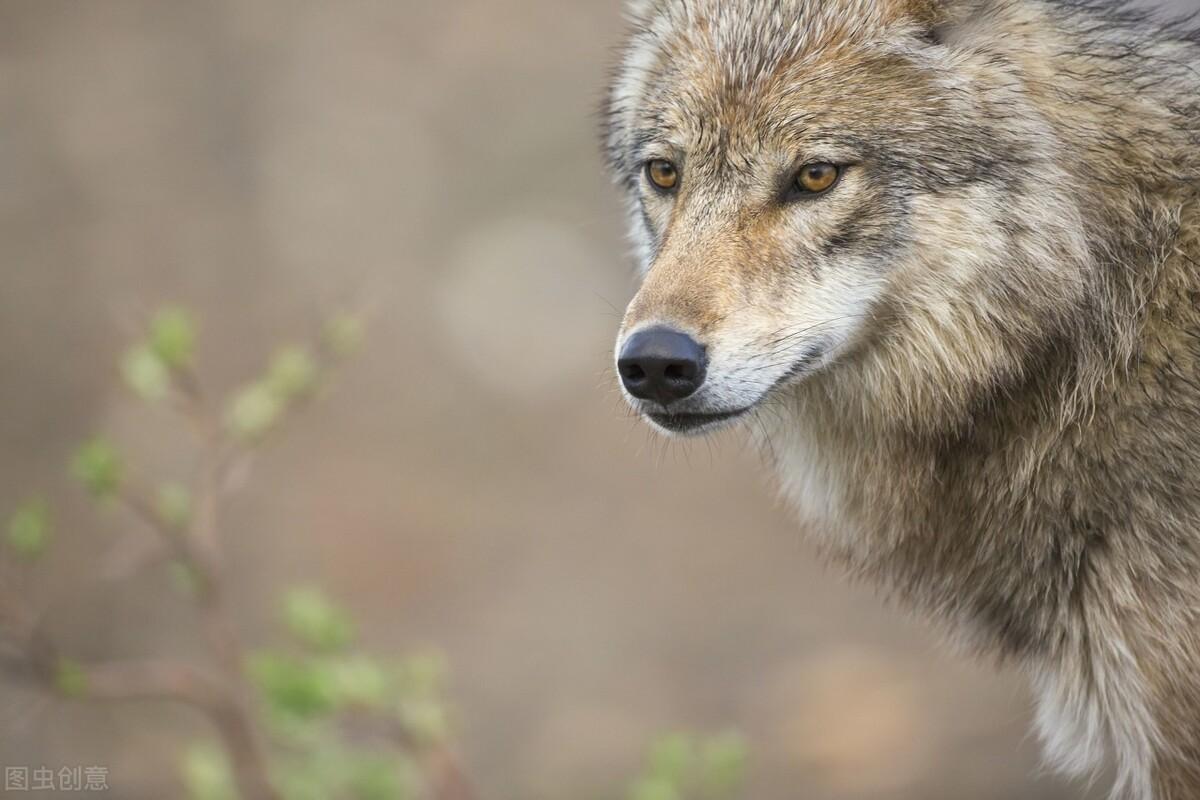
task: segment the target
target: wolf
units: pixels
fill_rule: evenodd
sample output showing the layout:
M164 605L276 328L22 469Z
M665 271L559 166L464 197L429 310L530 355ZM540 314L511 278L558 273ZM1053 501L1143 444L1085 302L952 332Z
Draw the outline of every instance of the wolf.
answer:
M1189 21L1159 21L1116 0L642 0L629 7L630 31L603 106L607 160L628 206L641 283L623 318L614 359L626 400L655 428L669 435L697 435L742 424L772 464L783 494L825 555L919 610L966 644L1020 667L1035 686L1037 727L1049 761L1069 772L1114 775L1113 796L1138 800L1197 800L1200 786L1200 36Z

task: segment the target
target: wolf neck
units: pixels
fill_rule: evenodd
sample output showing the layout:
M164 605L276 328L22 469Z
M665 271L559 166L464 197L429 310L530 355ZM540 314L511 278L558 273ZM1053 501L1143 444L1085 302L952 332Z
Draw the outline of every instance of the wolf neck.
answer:
M1156 440L1155 422L1195 428L1189 410L1200 403L1200 394L1183 378L1176 396L1160 396L1152 383L1164 363L1179 365L1184 376L1200 373L1194 342L1181 332L1181 317L1194 324L1199 220L1196 196L1200 170L1195 142L1200 133L1196 44L1185 41L1137 42L1114 18L1105 29L1105 42L1088 41L1098 27L1081 11L1051 2L1025 21L1012 9L1009 25L1030 25L1018 68L1029 102L1049 123L1081 184L1080 214L1089 246L1085 293L1060 325L1015 358L1020 368L1004 376L980 376L979 391L965 392L953 416L934 428L897 423L898 411L920 417L921 408L900 409L855 398L853 382L833 374L804 383L780 404L788 413L763 415L765 449L777 464L781 487L825 550L856 572L943 616L989 650L1024 658L1063 646L1072 617L1095 574L1125 580L1103 563L1110 548L1151 547L1167 530L1133 532L1127 489L1131 480L1158 485L1130 453ZM1077 48L1029 48L1046 16L1080 44Z

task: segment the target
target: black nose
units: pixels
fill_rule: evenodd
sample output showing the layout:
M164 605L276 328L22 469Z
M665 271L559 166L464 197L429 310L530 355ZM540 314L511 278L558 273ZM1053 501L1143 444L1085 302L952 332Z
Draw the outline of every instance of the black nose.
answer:
M689 336L681 332L667 328L657 327L638 332L625 343L618 360L618 370L624 385L631 395L640 399L656 400L664 405L687 397L696 392L703 382L706 368L705 348Z

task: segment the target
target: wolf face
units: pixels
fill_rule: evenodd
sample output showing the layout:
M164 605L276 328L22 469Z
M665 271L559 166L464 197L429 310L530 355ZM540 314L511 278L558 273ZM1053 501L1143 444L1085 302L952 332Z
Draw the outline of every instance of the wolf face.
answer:
M623 385L632 406L664 432L710 431L804 386L819 385L852 413L912 427L953 424L981 394L1018 375L1032 352L1047 345L1084 296L1088 258L1065 159L1043 116L1007 74L1023 43L1012 42L1013 53L972 47L973 24L922 0L658 0L633 9L633 32L608 98L606 143L612 169L627 198L644 282L625 314L616 350Z

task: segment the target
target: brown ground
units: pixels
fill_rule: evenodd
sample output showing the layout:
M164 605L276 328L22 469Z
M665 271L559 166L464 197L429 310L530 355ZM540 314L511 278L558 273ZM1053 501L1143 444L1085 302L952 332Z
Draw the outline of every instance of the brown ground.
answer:
M592 115L620 24L616 2L565 3L542 0L155 3L7 0L0 7L0 249L4 262L0 309L0 515L40 488L59 506L59 549L35 585L60 637L83 658L187 648L191 621L153 573L115 587L102 581L96 555L133 533L118 514L93 515L62 475L72 445L97 428L109 431L157 473L180 473L189 462L169 423L116 388L110 366L131 313L169 299L195 307L204 322L203 373L224 388L254 372L274 343L308 334L320 311L363 289L384 300L369 346L330 398L256 463L253 490L236 497L226 516L246 637L267 636L276 590L294 580L318 580L356 612L371 644L387 651L430 642L448 653L466 755L488 799L617 798L646 741L664 728L741 729L752 744L752 799L1067 800L1087 793L1039 773L1026 693L1017 677L948 653L923 626L817 566L739 438L667 448L626 415L612 388L608 355L616 314L632 290L614 195L600 173ZM197 728L181 709L61 706L0 685L0 765L108 764L117 798L176 797L170 774L177 732Z

